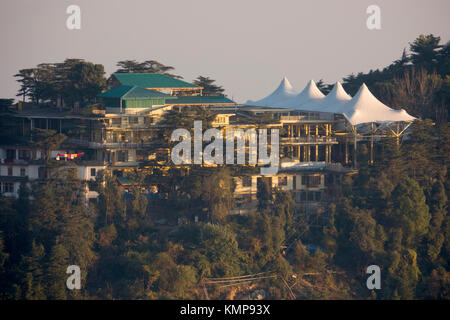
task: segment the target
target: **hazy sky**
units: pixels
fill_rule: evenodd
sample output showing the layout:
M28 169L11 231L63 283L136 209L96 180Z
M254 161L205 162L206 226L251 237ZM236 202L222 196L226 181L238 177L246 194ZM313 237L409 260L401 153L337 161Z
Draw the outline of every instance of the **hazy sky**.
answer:
M227 94L239 102L261 98L274 90L285 74L296 89L302 89L310 79L334 82L351 73L384 67L401 56L402 50L421 33L440 35L444 43L450 39L450 0L319 0L311 1L289 0L139 0L0 0L0 41L1 45L0 76L0 97L15 97L18 85L13 76L19 69L31 67L44 62L60 62L67 58L81 58L104 65L108 75L116 70L115 62L126 59L147 60L153 59L175 67L174 73L183 76L186 81L191 81L199 75L210 76L226 89ZM81 7L81 30L68 30L66 9L71 3ZM381 30L368 30L366 8L374 3L381 8Z

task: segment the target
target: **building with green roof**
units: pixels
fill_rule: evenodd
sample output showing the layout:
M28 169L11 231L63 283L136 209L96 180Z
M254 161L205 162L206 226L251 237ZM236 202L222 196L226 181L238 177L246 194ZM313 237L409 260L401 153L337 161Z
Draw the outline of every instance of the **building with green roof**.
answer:
M165 105L167 100L177 99L176 97L156 91L143 88L142 87L126 85L120 85L98 95L96 96L104 100L106 107L113 108L120 108L121 111L128 108L151 108L156 105Z

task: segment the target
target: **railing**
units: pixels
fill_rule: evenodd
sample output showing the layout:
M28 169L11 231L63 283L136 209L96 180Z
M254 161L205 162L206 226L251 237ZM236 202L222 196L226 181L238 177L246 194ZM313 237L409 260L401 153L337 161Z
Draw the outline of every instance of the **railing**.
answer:
M67 142L75 144L86 147L99 149L106 148L138 148L149 147L155 144L148 142L141 142L137 143L129 142L95 142L77 139L68 139Z
M295 116L280 116L280 120L283 121L295 121L304 119L307 117L304 115L299 115Z
M308 136L304 137L280 137L280 140L283 142L306 142L304 143L310 142L314 143L319 142L324 142L337 143L337 139L333 137L323 137Z
M7 158L5 159L0 159L0 163L5 164L24 164L24 165L29 163L30 159L15 159Z

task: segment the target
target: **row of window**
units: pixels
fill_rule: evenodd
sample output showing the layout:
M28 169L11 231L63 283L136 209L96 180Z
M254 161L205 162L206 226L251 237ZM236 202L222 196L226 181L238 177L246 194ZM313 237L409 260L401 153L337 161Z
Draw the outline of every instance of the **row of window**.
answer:
M301 202L305 202L322 201L323 197L323 195L321 191L301 191L295 193L295 197L294 198L297 203ZM241 199L237 202L239 207L244 204L246 203L250 203L252 201L252 197L249 193L248 195L243 195Z
M139 117L135 116L130 116L132 117L128 117L128 124L138 124L139 122ZM115 126L121 126L122 122L122 118L112 118L111 121L112 125ZM149 117L145 117L144 119L144 123L147 124L152 124L153 122L153 118Z
M3 193L10 193L14 192L14 184L9 182L2 182L0 186L2 194Z
M20 160L24 160L37 159L37 151L35 150L31 150L19 149L17 153L17 158ZM7 149L6 152L6 158L9 159L16 159L16 150L14 149Z
M301 191L296 193L296 202L315 201L321 201L322 199L322 192L318 191Z
M14 175L13 172L13 167L8 167L7 170L7 174L8 176L12 176ZM20 175L21 177L25 177L26 175L26 169L24 168L20 168Z
M301 184L307 186L311 187L318 186L321 184L321 176L319 175L302 175L301 178ZM252 177L248 176L244 176L243 178L242 176L242 183L243 187L251 187L252 183ZM278 179L278 185L281 186L287 186L288 184L288 177L286 176L279 176Z

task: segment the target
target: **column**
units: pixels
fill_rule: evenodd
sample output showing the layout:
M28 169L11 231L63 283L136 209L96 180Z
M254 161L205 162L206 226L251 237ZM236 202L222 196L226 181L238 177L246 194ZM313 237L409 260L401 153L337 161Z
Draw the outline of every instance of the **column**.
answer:
M331 163L332 162L331 153L332 149L332 145L328 145L329 149L328 156L328 162Z

